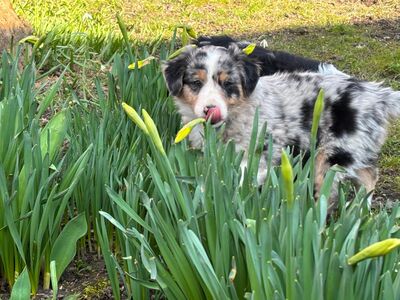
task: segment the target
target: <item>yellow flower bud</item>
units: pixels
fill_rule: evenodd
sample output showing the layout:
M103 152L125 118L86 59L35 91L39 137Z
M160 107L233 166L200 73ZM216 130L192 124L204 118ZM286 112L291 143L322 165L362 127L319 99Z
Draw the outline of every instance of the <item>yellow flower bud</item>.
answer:
M252 233L255 234L256 234L256 229L257 223L255 219L246 219L246 227L251 230Z
M233 255L232 260L232 267L228 277L231 282L233 282L234 281L237 274L237 269L235 257Z
M250 55L254 50L256 46L256 44L252 44L254 43L250 44L247 46L242 50L246 55Z
M186 27L187 32L191 38L192 37L194 39L198 38L197 37L197 35L193 28L189 26Z
M143 119L149 134L152 140L156 147L161 153L162 155L166 155L163 145L156 126L154 122L150 116L145 109L142 109L142 111Z
M177 143L181 142L181 141L187 137L195 126L201 123L202 123L206 122L204 118L198 118L191 121L185 125L179 130L177 134L174 142Z
M313 120L311 132L312 136L315 137L317 136L317 132L321 115L324 108L324 91L321 89L319 92L317 99L314 106L313 116Z
M143 131L148 135L149 134L147 128L145 124L136 111L130 106L124 102L122 102L122 106L124 110L132 121Z
M360 251L356 254L348 259L348 264L351 265L355 264L363 260L370 258L381 256L383 256L387 254L395 248L399 246L400 246L400 239L394 238L390 238L379 242L377 242L367 247Z
M283 179L284 186L286 197L288 204L289 207L292 207L294 199L294 195L293 176L293 170L288 157L287 153L283 150L282 149L281 164L281 171Z
M181 35L181 41L182 45L188 45L190 42L190 37L188 33L187 32L186 28L184 27L182 32Z
M39 38L36 36L31 35L29 36L28 36L18 41L20 42L18 42L19 44L28 43L34 45L39 41Z
M136 64L137 65L137 69L141 69L144 66L149 64L151 60L154 60L155 58L154 56L150 56L146 58L147 59L137 61L137 63L133 63L128 66L128 69L132 70L136 68Z

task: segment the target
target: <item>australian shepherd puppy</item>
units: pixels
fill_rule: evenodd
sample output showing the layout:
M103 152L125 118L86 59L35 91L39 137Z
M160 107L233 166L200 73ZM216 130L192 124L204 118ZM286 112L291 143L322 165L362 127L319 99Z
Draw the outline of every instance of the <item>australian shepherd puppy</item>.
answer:
M227 48L212 45L195 48L189 48L176 58L164 63L163 72L167 86L185 123L195 118L204 117L217 127L224 123L225 127L223 136L226 141L232 139L238 149L246 151L249 145L254 115L258 108L260 124L267 122L267 130L273 140L273 162L279 164L282 148L293 146L304 151L309 150L314 103L321 88L325 93L325 108L322 114L319 126L318 149L315 174L316 192L318 193L326 173L331 166L336 164L345 168L346 172L336 174L336 180L350 179L365 186L368 192L373 190L378 178L377 164L378 156L385 139L389 120L400 115L400 93L375 83L361 81L342 74L325 75L318 73L281 73L260 77L260 66L254 63L237 45L233 44ZM202 147L202 129L198 126L189 137L193 146ZM266 178L266 162L263 158L260 164L258 178L260 185ZM263 148L268 152L268 144Z

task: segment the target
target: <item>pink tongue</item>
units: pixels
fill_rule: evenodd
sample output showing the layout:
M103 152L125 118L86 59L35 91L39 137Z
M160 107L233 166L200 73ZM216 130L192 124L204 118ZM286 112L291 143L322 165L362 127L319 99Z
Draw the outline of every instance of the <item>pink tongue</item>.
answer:
M210 119L211 117L211 123L214 124L215 124L221 121L222 119L221 112L219 108L218 107L214 107L209 109L206 116L206 120Z

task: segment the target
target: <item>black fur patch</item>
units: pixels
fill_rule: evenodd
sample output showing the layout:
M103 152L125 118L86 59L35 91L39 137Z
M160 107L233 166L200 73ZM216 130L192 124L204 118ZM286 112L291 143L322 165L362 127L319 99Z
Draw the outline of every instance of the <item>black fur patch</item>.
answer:
M350 106L352 99L351 95L351 91L345 90L341 95L338 101L332 103L331 110L332 124L330 128L331 132L337 137L341 137L345 134L350 134L354 133L357 129L357 110Z
M200 51L202 52L197 52L195 56L195 59L201 60L206 58L208 56L206 52Z
M334 151L334 152L330 157L329 155L328 161L330 164L331 165L335 165L335 164L339 165L343 167L346 167L350 165L354 162L354 160L353 156L349 152L339 148L335 148Z
M282 71L286 72L307 71L311 71L318 72L320 62L318 61L302 57L280 51L272 51L272 57L269 53L269 59L270 59L269 63L275 71L275 72ZM264 65L263 70L264 72Z
M332 99L329 97L325 97L324 100L324 110L325 110L329 109L330 105L331 107Z
M194 71L202 70L206 70L206 66L202 63L196 63L193 68L194 69L196 70Z
M297 156L301 153L301 149L300 144L301 144L300 137L295 137L297 138L290 139L288 143L288 145L292 150L292 154L295 158Z
M310 132L312 125L312 121L314 106L314 101L309 100L305 100L302 105L301 110L301 125L304 131Z
M322 129L318 128L317 135L316 140L317 138L316 142L316 146L317 148L320 144L321 138L321 130Z
M196 42L195 43L198 47L202 47L207 45L211 45L223 47L228 48L231 43L236 43L237 41L228 36L223 35L221 36L210 36L212 37L202 36L198 37Z
M168 89L173 96L178 96L181 92L183 85L183 79L185 72L187 68L187 62L188 54L183 54L170 61L166 62L164 70L164 74L166 82Z
M304 164L309 160L311 155L310 150L306 150L304 153L303 160L301 160L305 163Z
M296 138L290 140L288 144L288 145L291 149L293 157L295 157L301 154L303 154L302 160L305 164L310 157L310 151L308 150L304 151L301 147L301 142L300 137L296 137Z
M254 90L257 84L259 77L258 66L257 68L256 64L248 60L244 60L244 71L245 73L241 80L242 82L243 91L245 95L245 96L249 96Z
M303 100L303 103L301 107L301 126L303 130L310 134L312 126L314 109L315 103L317 99L320 89L321 88L315 88L314 93L315 96L312 98L307 99L307 98ZM317 132L317 146L319 145L321 132L320 127ZM325 101L324 99L325 104L324 111L330 106L330 99L326 99Z
M303 81L303 77L300 75L295 73L291 73L288 75L288 79L291 80L292 80L299 83Z
M363 85L362 86L362 81L359 80L355 78L350 78L346 80L350 83L348 84L347 90L354 92L358 92L356 91L363 92L365 89Z
M294 157L298 156L301 152L301 151L300 147L294 145L290 147L292 149L292 153L293 157Z

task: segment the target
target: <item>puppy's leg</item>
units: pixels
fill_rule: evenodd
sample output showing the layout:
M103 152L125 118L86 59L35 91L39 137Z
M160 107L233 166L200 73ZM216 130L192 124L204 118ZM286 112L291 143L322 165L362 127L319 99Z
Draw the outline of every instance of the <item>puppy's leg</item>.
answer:
M240 186L244 185L243 184L245 172L245 168L246 168L248 163L247 160L248 159L243 158L243 159L240 165L241 173L240 182Z
M321 190L324 180L325 176L327 172L331 166L328 161L328 157L323 149L320 149L316 157L315 162L315 186L314 195L315 199L319 199ZM330 214L336 209L338 202L338 192L340 176L336 173L333 183L330 196L328 200L328 214Z
M374 167L367 167L369 168L365 168L357 170L356 169L357 178L357 182L362 185L364 185L368 193L374 190L379 177L378 174L378 170Z
M268 173L268 160L267 162L268 152L267 145L265 145L264 148L265 149L262 154L259 164L259 166L257 176L257 182L259 186L263 185L265 183ZM275 166L279 166L281 162L282 151L281 151L284 147L283 143L279 144L274 142L273 146L274 152L273 150L272 157L272 165Z
M328 171L330 166L328 162L328 158L324 150L320 149L315 159L315 188L314 195L315 193L315 198L318 199L320 195L320 191L327 171Z
M257 175L257 182L259 186L262 186L265 182L268 172L267 164L266 159L262 158L261 159L259 165L259 167Z
M266 160L265 159L261 159L259 163L259 166L257 174L257 182L258 186L262 186L264 183L266 179L267 173L268 173ZM241 173L240 185L244 184L243 183L245 172L245 168L247 168L248 161L247 159L243 159L240 165Z
M365 187L368 194L374 190L379 177L378 173L378 169L374 167L367 167L369 168L365 168L357 170L356 171L357 177L356 182L360 185L366 186ZM372 192L369 197L368 198L368 205L371 206L372 198Z

